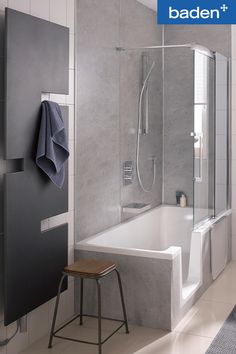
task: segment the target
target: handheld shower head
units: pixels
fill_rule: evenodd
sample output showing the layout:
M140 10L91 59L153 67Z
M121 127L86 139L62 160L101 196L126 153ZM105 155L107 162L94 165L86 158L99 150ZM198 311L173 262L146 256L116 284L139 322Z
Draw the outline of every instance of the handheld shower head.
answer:
M146 78L143 83L143 88L145 88L150 78L152 72L156 65L155 61L154 60L146 77Z
M149 117L148 104L148 84L151 74L154 69L156 64L154 60L143 83L139 98L138 115L137 141L136 144L136 164L137 176L139 183L140 186L143 191L147 193L151 191L153 186L154 186L156 179L156 158L154 157L151 158L153 166L153 179L151 187L148 189L145 188L143 184L140 172L139 162L140 158L140 134L148 134ZM143 108L142 103L143 105L143 97L145 93L146 95L146 101L145 120L145 124L142 130L141 129L142 114Z

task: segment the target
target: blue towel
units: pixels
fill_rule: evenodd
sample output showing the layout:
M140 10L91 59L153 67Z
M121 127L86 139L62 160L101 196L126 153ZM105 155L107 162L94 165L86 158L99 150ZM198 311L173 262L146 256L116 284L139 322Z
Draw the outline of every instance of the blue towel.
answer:
M58 104L54 102L48 101L42 101L42 111L40 128L38 142L36 158L36 163L44 172L51 180L57 187L62 188L64 183L65 175L65 167L64 165L69 156L69 152L67 138L64 124L60 108Z

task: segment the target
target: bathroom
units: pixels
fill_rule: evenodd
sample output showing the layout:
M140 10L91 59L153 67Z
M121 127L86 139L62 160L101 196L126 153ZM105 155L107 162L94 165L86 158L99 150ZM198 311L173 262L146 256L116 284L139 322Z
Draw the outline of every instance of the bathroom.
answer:
M0 354L37 353L97 353L97 347L54 337L52 349L48 349L48 340L53 317L58 280L49 285L48 280L39 278L51 267L61 274L65 265L84 259L115 262L121 276L130 331L128 336L122 328L102 346L103 353L205 353L235 306L236 288L232 283L236 270L236 230L234 200L236 179L234 103L236 53L235 46L236 27L232 25L157 25L156 0L0 0L0 59L0 109L1 113L0 182L1 283L0 302L1 315ZM44 100L56 102L61 108L65 123L70 154L63 189L50 188L52 183L42 178L43 182L37 183L37 192L32 189L39 173L27 152L27 143L22 149L17 128L30 145L35 144L35 136L29 134L31 128L11 118L25 103L32 106L32 113ZM81 283L71 275L61 295L57 319L57 327L80 312ZM102 283L102 312L105 317L118 318L122 316L116 278L111 276ZM65 336L84 336L85 340L96 339L97 325L94 319L87 319L82 327L74 323L63 329ZM85 312L95 314L97 307L95 282L86 281L84 304ZM33 30L12 40L23 28L21 22L29 24ZM104 321L104 335L108 335L114 324ZM34 231L45 243L47 250L41 249L41 241L34 242ZM60 59L49 51L50 47L60 48ZM24 52L32 50L32 56L23 62ZM13 46L23 40L23 50ZM5 15L5 8L16 10ZM44 45L47 50L44 60L42 54ZM24 254L27 267L21 265ZM21 91L19 99L15 99L17 90ZM21 109L19 117L29 112ZM41 189L44 182L48 185L47 190ZM5 55L12 50L15 56ZM23 301L24 296L29 296L29 301ZM16 267L19 261L19 274Z

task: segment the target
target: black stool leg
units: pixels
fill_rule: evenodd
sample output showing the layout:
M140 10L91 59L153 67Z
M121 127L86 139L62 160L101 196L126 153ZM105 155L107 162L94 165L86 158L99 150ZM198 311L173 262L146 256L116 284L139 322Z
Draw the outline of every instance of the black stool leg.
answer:
M101 327L101 285L99 279L96 279L97 287L98 303L98 343L99 349L98 353L101 354L102 354L102 344Z
M129 331L127 317L125 305L123 291L121 279L120 275L117 269L115 269L117 275L118 281L120 292L121 301L122 305L124 320L125 322L126 332L128 335Z
M80 283L80 325L83 325L83 294L84 280L85 279L81 278Z
M60 297L62 285L64 280L67 275L64 274L61 279L59 285L58 290L57 297L55 305L53 319L50 333L50 337L49 341L48 348L52 348L52 343L53 337L56 321L57 316L58 308Z

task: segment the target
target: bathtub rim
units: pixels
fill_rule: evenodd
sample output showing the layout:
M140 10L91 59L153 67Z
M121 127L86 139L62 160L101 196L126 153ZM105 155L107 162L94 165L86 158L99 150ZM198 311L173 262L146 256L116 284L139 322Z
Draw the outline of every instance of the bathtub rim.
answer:
M100 246L96 245L88 244L88 239L86 239L86 240L78 242L74 245L76 250L88 251L106 253L116 254L123 255L141 257L145 258L145 257L149 258L160 259L172 260L177 257L181 255L181 247L178 247L172 246L162 251L157 251L145 249L130 248L112 247ZM97 236L95 236L90 237L93 238Z
M142 218L149 214L154 213L158 209L165 209L169 208L174 209L178 209L181 207L166 204L162 204L158 206L146 211L140 215L136 215L133 217L119 224L113 226L107 229L97 233L81 241L77 241L75 244L75 249L79 250L88 251L107 253L126 255L131 256L146 257L151 258L172 260L178 256L181 256L182 251L181 247L175 246L171 246L161 251L157 250L144 249L138 248L128 248L120 247L102 246L89 243L96 238L106 233L114 230L121 226L123 226L133 222L134 221L139 218ZM187 207L183 209L191 210L193 207Z

